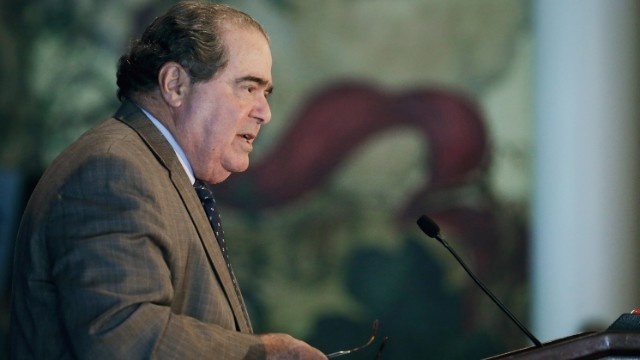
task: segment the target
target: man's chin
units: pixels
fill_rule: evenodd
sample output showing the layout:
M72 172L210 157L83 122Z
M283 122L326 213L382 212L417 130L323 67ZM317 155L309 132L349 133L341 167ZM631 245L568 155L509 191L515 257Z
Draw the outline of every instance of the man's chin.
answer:
M227 171L230 173L238 173L245 172L249 167L249 162L248 160L245 162L240 164L236 164L236 166L231 167L227 168Z
M219 169L216 171L212 172L207 175L200 178L196 173L196 178L198 178L210 184L216 184L220 183L224 181L233 173L225 169Z
M241 173L246 171L249 167L249 161L244 162L246 163L234 164L232 165L234 166L229 166L224 168L224 173L225 171L226 175L224 179L228 178L231 174L236 173Z

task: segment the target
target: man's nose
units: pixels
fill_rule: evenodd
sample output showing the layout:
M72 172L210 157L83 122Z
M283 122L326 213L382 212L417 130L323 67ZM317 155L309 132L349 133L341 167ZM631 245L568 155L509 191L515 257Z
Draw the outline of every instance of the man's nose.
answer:
M267 124L271 119L271 112L269 103L266 97L262 96L258 101L254 109L254 117L262 124Z

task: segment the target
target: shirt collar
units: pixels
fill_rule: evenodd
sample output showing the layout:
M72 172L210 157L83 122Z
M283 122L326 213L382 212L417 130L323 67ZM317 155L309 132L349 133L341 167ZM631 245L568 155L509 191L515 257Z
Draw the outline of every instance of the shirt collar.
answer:
M140 108L143 112L151 121L158 129L168 141L172 147L185 171L191 182L193 185L195 182L195 176L189 161L186 155L169 130L158 120L150 113L146 110L140 106Z

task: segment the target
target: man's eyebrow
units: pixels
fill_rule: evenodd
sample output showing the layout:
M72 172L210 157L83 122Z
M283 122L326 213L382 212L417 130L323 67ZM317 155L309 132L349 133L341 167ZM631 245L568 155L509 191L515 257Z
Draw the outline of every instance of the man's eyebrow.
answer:
M269 81L260 77L249 75L245 76L237 79L235 82L239 84L243 82L253 82L258 84L259 85L264 86L268 86L267 92L272 92L273 90L273 85L270 85Z

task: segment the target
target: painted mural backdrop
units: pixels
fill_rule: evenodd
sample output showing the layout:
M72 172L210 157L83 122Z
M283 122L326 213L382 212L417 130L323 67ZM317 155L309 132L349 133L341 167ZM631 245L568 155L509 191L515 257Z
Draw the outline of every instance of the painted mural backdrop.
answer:
M230 243L230 253L258 331L285 331L302 338L328 353L354 346L370 337L372 320L379 320L379 335L390 337L383 352L387 359L479 358L526 345L526 340L480 291L442 247L416 229L415 219L426 213L440 223L444 236L477 273L522 320L526 320L528 301L526 253L527 249L528 151L530 33L527 1L419 0L249 1L228 1L256 17L271 32L276 90L272 98L273 121L262 130L249 172L234 176L216 188ZM0 4L0 72L5 86L0 89L0 157L2 169L17 174L25 195L48 162L78 135L113 112L117 105L115 94L115 63L133 35L174 1L27 0ZM8 291L5 285L1 329L5 334L8 326ZM381 340L350 359L372 359ZM0 262L6 279L10 255L0 253Z

